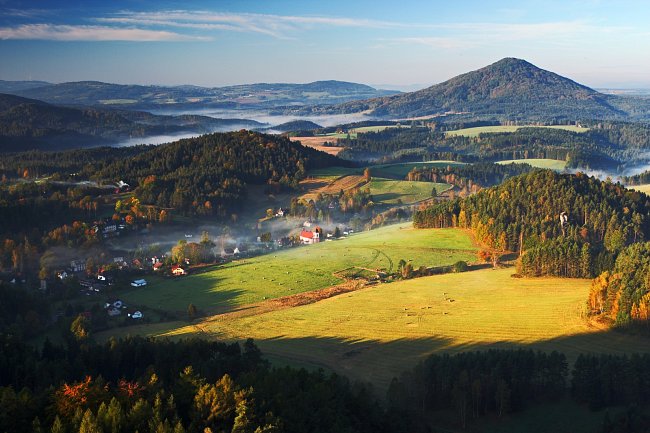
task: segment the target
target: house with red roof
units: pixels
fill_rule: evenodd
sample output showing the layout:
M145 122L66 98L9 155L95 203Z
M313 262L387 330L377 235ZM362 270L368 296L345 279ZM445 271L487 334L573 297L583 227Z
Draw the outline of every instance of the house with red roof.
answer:
M313 231L306 230L302 230L300 234L300 240L302 244L312 244L320 242L320 235L322 234L322 230L320 227L316 227Z

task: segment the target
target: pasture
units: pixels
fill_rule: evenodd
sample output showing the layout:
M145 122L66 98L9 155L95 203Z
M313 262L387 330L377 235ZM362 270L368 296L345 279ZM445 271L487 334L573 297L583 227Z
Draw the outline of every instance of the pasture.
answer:
M506 160L496 162L503 165L514 163L525 163L538 168L555 170L556 171L562 171L566 168L567 162L563 160L545 159L538 159L533 158L529 159Z
M579 133L588 131L590 128L581 127L574 125L550 125L546 126L530 125L510 126L512 125L498 125L494 126L486 126L467 128L452 131L448 131L444 134L451 137L456 136L463 136L473 138L477 137L481 134L486 133L509 133L516 132L518 129L527 127L538 128L562 129L567 131Z
M414 168L430 168L434 167L439 168L445 168L449 166L464 165L465 163L454 161L441 160L437 161L414 162L390 164L370 166L369 168L372 176L387 177L387 178L402 179L406 178L407 174Z
M435 188L438 194L446 191L452 188L452 185L444 183L423 182L415 181L396 180L373 177L368 185L375 203L395 205L400 203L407 204L414 203L431 198L432 189Z
M458 274L446 274L368 287L307 305L240 317L216 316L191 326L166 330L152 330L156 335L183 336L198 334L212 338L236 340L252 337L263 351L277 360L326 367L355 379L371 382L382 392L386 390L391 379L431 353L450 353L491 348L529 347L547 351L557 350L565 353L571 364L579 353L626 353L650 350L645 338L619 333L602 331L589 325L585 318L585 301L590 285L590 280L548 278L516 279L511 277L513 269L497 269L486 269Z
M381 269L392 272L396 271L400 259L410 260L414 267L451 265L459 260L474 261L476 256L476 248L466 232L452 229L438 230L415 230L409 222L354 234L348 238L306 246L290 248L251 258L235 260L224 265L214 267L205 272L175 279L166 279L161 277L147 278L149 283L146 287L126 290L120 295L127 305L165 311L176 312L184 316L188 304L192 303L206 315L235 310L245 305L290 295L326 288L344 281L334 274L345 270L348 275L367 269Z

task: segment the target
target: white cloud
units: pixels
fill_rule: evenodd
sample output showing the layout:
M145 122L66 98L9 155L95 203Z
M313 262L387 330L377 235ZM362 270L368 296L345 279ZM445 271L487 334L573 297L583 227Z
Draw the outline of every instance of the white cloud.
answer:
M167 31L103 26L71 25L36 24L26 24L14 27L0 28L0 40L40 40L63 41L141 41L145 42L158 41L177 41L200 40L209 40L205 37L195 37Z

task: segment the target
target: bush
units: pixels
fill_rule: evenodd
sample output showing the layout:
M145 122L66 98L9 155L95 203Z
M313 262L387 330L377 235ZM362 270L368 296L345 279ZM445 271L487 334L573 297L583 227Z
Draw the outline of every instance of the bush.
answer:
M462 272L466 272L468 270L468 266L467 262L463 261L458 261L452 266L453 270L453 272L458 273Z

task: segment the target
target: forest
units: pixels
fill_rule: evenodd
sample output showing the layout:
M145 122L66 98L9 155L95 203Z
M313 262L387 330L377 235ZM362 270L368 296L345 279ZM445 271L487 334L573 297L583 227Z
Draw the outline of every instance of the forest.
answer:
M0 343L4 349L0 354L0 431L25 432L112 432L199 433L234 432L238 433L365 432L425 432L442 423L464 428L479 425L486 418L506 419L510 414L568 398L593 410L614 407L628 407L611 420L606 412L603 420L604 432L615 432L618 424L633 424L638 432L648 427L648 418L635 408L650 402L650 383L644 372L650 368L650 356L580 355L571 368L564 354L557 352L545 353L524 349L471 352L454 355L432 355L391 382L384 404L369 388L332 373L284 367L272 367L250 338L242 344L194 339L175 341L137 337L97 343L86 332L83 316L78 316L72 324L63 345L54 345L47 339L39 350L10 334L0 334Z
M54 345L47 340L39 351L12 335L0 334L0 340L3 350L0 354L0 431L23 432L152 432L161 433L202 432L272 433L281 432L365 432L390 431L382 429L383 413L366 388L341 377L321 371L309 372L304 370L271 368L251 339L241 345L193 339L176 342L135 338L114 340L101 344L93 343L84 330L82 315L73 324L65 345Z
M482 352L471 352L454 355L433 355L392 381L388 395L390 417L403 419L403 432L431 432L429 423L440 413L452 413L458 425L464 428L474 423L480 425L481 420L492 417L503 418L509 414L549 402L569 398L579 404L583 404L594 410L617 406L628 408L612 418L605 412L601 431L605 433L646 431L650 425L650 419L643 411L643 406L650 402L650 383L645 372L650 366L650 355L619 356L609 355L579 355L572 367L568 364L564 354L557 352L546 353L523 349L513 350L490 350Z
M430 128L418 127L392 128L377 132L357 133L357 138L340 139L338 144L346 147L339 157L356 160L407 161L446 159L468 162L533 158L544 158L568 161L568 167L617 170L619 166L645 158L650 147L650 127L644 124L608 121L596 122L580 122L590 130L581 133L558 129L524 126L514 132L492 133L482 133L475 137L444 135L447 131L494 122L444 123L446 122L429 123Z

